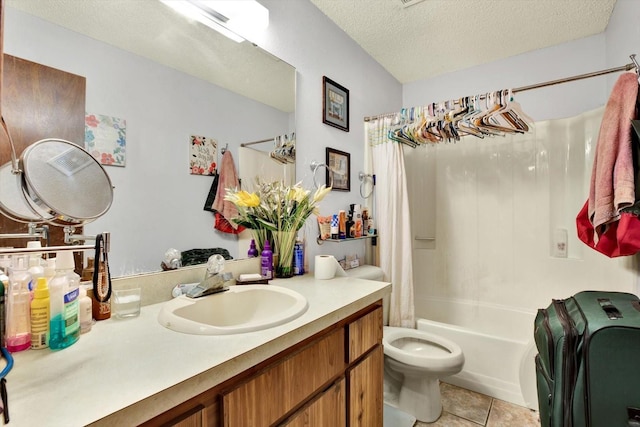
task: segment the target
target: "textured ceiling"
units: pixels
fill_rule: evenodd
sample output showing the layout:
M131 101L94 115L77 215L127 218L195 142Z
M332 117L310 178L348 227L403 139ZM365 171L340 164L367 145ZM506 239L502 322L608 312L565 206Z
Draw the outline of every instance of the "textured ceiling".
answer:
M247 42L239 44L196 22L190 22L157 0L7 0L6 7L21 10L72 30L226 88L232 91L287 112L293 112L295 108L295 70L289 65Z
M423 0L405 8L401 0L310 0L400 82L407 83L462 69L600 33L605 30L614 7L616 0Z

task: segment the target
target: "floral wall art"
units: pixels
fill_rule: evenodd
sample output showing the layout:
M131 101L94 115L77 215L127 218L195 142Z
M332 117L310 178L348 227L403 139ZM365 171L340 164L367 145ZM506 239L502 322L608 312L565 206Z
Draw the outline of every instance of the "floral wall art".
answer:
M190 138L190 162L189 166L191 175L215 175L217 166L216 162L217 156L217 142L215 139L203 136L198 136L192 135Z
M124 167L126 160L126 120L114 117L98 114L86 114L85 119L85 149L103 165L118 166Z

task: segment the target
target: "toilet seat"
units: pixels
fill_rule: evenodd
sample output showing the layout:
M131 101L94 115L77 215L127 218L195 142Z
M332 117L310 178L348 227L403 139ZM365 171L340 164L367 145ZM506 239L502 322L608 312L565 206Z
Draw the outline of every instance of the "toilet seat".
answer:
M407 365L437 371L450 370L460 366L464 363L464 356L461 348L455 343L442 337L422 331L414 329L398 327L391 327L385 326L383 329L383 344L384 354L398 361ZM407 338L413 342L418 341L415 345L410 345L415 349L409 350L398 347L394 342Z

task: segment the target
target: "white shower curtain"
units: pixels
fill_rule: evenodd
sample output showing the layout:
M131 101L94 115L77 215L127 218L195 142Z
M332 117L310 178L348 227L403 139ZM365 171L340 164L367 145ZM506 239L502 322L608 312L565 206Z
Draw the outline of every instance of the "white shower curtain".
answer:
M373 168L373 173L376 177L374 218L378 232L379 264L385 275L385 280L392 283L389 311L389 326L415 328L412 252L411 225L403 152L404 145L387 138L388 132L392 127L392 118L386 117L365 123L366 148L370 150Z

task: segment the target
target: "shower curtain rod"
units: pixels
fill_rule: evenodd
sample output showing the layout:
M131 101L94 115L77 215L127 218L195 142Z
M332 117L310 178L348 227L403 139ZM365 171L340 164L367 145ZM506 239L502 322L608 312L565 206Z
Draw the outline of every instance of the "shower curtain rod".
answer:
M636 60L636 53L629 56L633 62L622 66L578 75L545 82L511 89L513 93L521 92L569 82L618 72L627 71L633 69L640 70L640 66ZM398 115L397 111L396 113L387 113L379 115L366 117L364 119L365 123L372 120ZM480 95L481 100L485 98L485 95ZM459 101L455 101L456 105Z
M245 147L249 146L266 142L271 142L275 139L271 138L269 139L265 139L257 141L255 141L247 143L243 143L239 146L244 147Z

